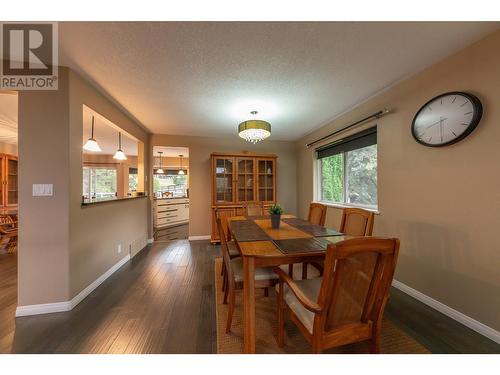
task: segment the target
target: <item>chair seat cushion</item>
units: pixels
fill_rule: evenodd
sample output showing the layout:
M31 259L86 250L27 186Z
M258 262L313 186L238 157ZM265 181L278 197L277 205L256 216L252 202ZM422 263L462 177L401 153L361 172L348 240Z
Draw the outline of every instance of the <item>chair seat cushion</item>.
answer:
M306 309L298 300L293 293L288 287L286 283L284 285L284 300L288 306L307 329L311 334L313 331L314 313ZM294 280L294 281L302 292L313 302L317 302L322 281L322 278L314 278L316 279ZM276 285L277 292L279 292L279 285Z
M241 255L237 246L235 242L231 241L227 243L229 255L232 258L238 257Z
M277 274L271 268L267 267L257 267L255 270L255 280L271 280L279 278ZM239 257L231 260L232 267L236 283L243 281L243 262L241 257Z

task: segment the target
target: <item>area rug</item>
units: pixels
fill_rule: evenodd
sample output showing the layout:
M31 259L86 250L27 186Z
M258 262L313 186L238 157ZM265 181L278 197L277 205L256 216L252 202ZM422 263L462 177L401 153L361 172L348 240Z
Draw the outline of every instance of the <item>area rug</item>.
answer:
M256 350L257 354L300 353L311 353L311 347L291 320L286 322L286 344L284 348L278 348L275 338L277 329L276 312L276 292L270 288L269 298L264 296L264 291L256 290ZM222 280L221 274L222 258L215 258L216 311L217 329L217 353L222 354L241 354L243 347L243 310L242 291L236 291L236 306L233 318L231 332L226 335L225 330L227 315L227 305L223 304ZM384 319L382 326L381 341L381 353L386 354L430 354L428 350L388 320ZM326 351L324 353L353 354L368 354L369 350L367 343L357 343Z

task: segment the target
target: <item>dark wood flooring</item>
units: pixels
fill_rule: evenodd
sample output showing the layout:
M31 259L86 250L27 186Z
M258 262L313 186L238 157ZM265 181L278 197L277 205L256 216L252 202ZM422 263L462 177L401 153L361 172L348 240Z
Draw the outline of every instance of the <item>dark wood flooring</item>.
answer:
M158 242L146 248L107 280L71 312L58 313L14 319L16 300L16 256L0 253L0 352L5 353L216 353L214 277L213 259L219 255L219 248L211 245L206 241L182 241ZM394 289L386 311L387 316L409 334L435 353L500 353L500 346L426 306L401 292Z

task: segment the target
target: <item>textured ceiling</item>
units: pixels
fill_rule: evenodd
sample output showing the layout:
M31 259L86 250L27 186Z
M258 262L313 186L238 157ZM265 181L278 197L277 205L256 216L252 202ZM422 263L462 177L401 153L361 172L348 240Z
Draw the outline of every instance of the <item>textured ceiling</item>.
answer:
M0 93L0 142L11 144L17 144L18 136L18 99L16 94L8 93Z
M250 110L259 110L259 118L272 122L272 140L294 140L324 124L346 110L395 82L417 72L496 30L500 23L456 22L431 23L403 22L335 22L315 23L261 22L240 23L236 22L179 22L130 23L103 22L99 23L61 23L59 29L61 64L72 67L107 93L153 133L214 136L236 134L237 123L248 118Z

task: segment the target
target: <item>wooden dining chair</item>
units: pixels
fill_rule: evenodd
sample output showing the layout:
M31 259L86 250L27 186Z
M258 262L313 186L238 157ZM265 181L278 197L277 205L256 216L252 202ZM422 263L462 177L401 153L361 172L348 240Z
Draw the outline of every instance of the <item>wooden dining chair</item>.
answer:
M224 235L223 236L226 241L229 254L230 258L235 258L241 255L235 242L229 240L229 233L224 229L229 227L222 225L222 219L219 211L215 210L216 219L219 219L221 222L221 226L220 231L218 227L218 229L220 236ZM225 264L224 261L221 270L221 276L223 277L222 290L225 291L227 283L227 277Z
M11 216L2 214L0 217L0 228L1 246L6 248L7 253L12 253L16 252L17 248L17 243L18 233L17 222L13 220Z
M284 321L285 310L289 312L289 316L312 346L313 353L319 353L323 350L357 342L369 340L371 352L380 353L380 336L382 319L394 273L399 249L399 239L369 237L353 238L328 246L323 277L314 279L294 280L279 268L275 268L280 277L278 288L278 329L277 342L281 348L285 341Z
M313 224L321 226L325 225L327 209L327 206L319 203L311 202L309 209L308 217L307 221ZM302 279L306 279L308 272L308 262L303 262L302 265ZM294 265L292 263L289 267L289 275L292 276L293 274L293 269Z
M261 216L265 213L264 212L262 204L255 202L248 202L244 205L245 211L245 216Z
M370 211L364 209L358 208L344 208L342 213L342 217L340 226L339 231L342 233L353 236L371 236L373 231L374 219L374 213Z
M235 305L235 291L243 289L243 262L241 257L235 258L230 258L226 239L223 235L222 224L220 218L217 218L217 223L221 239L221 246L223 258L226 267L227 285L224 294L224 304L229 303L228 310L228 314L226 328L226 333L230 332ZM268 287L276 285L278 281L278 275L269 267L255 267L255 287L264 289L267 297L268 293Z
M357 208L344 208L342 212L341 224L338 231L347 235L360 237L367 236L372 236L374 221L374 213L365 209ZM311 262L312 266L318 270L321 274L323 271L323 262ZM305 278L307 277L307 272Z

